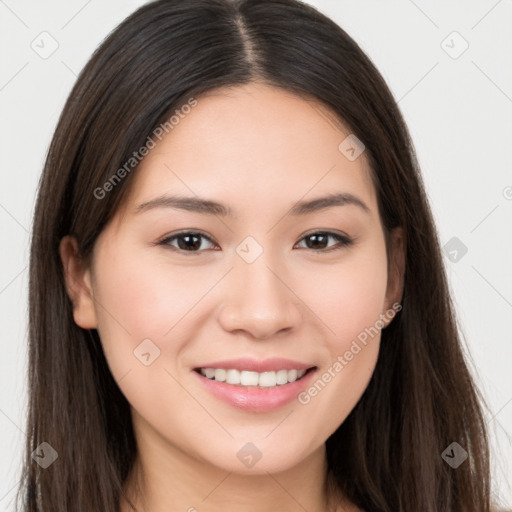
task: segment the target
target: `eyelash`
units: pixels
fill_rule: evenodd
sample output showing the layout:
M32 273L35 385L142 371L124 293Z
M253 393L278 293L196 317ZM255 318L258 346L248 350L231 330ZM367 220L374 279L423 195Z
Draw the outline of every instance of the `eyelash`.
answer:
M353 245L354 239L344 235L327 231L316 231L303 236L299 241L299 243L308 238L315 236L321 235L334 238L338 241L338 244L333 247L325 249L308 249L311 251L318 253L323 253L340 250ZM191 251L178 248L170 245L171 241L187 236L196 235L207 240L213 244L215 243L209 237L198 231L183 231L170 236L168 236L158 242L157 245L170 247L174 250L182 253L201 254L204 250Z

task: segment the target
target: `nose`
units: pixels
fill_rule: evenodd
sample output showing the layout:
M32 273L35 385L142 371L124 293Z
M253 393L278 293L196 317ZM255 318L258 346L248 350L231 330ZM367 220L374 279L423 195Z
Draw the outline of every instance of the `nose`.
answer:
M267 339L280 333L298 328L302 320L301 302L293 290L283 273L270 266L265 258L262 256L250 264L240 260L226 282L225 300L219 312L219 322L225 330L230 332L243 331L258 339Z

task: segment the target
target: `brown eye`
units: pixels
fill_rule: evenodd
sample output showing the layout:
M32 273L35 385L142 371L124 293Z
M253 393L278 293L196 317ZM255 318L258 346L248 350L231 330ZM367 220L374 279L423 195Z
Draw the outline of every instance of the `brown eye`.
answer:
M211 240L203 234L199 232L182 232L166 238L159 242L159 245L169 246L177 250L187 252L200 252L207 249L203 244L203 240L207 240L209 243L214 244Z
M312 250L325 252L342 248L352 244L353 240L345 236L336 233L328 232L315 232L303 237L299 243L306 240L306 248ZM337 241L337 244L328 246L329 239L333 239Z

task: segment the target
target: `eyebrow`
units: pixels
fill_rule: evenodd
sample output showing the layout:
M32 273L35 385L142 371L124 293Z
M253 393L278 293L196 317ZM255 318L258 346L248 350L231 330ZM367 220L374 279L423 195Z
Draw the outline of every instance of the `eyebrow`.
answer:
M198 197L172 196L164 195L140 204L136 209L136 213L138 213L158 208L172 208L185 210L203 214L220 216L225 217L234 215L230 207L215 201ZM297 202L290 208L289 213L293 216L300 216L305 215L329 208L338 206L353 205L361 209L366 213L370 213L370 209L362 200L350 193L335 193L310 200Z

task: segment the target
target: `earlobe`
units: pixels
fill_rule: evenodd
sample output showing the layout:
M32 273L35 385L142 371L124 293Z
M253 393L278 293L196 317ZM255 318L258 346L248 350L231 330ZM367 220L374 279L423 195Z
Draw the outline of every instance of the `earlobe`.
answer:
M403 296L404 281L406 254L404 235L402 227L396 227L391 234L391 251L387 286L386 297L386 311L395 310L393 304L400 304ZM391 319L385 324L388 325L391 321Z
M76 324L85 329L97 328L97 318L94 303L90 269L85 266L80 256L76 239L70 236L66 236L60 241L59 252L63 268L63 272L67 293L73 305L73 315Z

